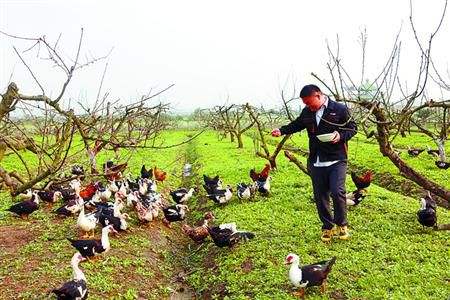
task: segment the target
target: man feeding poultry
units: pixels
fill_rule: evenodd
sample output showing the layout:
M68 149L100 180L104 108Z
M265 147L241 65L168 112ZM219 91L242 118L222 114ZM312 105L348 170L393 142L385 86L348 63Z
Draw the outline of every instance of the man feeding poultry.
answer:
M305 106L299 117L289 124L273 130L271 135L276 137L301 131L306 128L309 139L309 147L308 168L312 181L315 201L319 217L322 223L322 231L321 240L328 243L334 237L344 240L349 238L347 217L346 194L345 184L347 163L347 143L356 133L357 128L346 106L331 99L327 96L315 85L306 85L301 89L300 96ZM333 216L330 210L330 195L333 202Z

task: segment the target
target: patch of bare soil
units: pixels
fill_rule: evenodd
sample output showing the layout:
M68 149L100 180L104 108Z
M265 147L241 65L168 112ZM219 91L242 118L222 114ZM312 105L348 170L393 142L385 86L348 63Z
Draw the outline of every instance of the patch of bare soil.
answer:
M0 248L3 252L7 254L11 254L16 253L18 249L34 239L34 233L27 228L16 226L4 226L0 228Z

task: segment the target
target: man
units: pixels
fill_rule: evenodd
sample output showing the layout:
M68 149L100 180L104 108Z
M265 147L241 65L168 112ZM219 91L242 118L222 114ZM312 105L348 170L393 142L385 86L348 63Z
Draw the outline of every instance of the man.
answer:
M324 95L316 85L306 85L301 89L300 96L305 106L299 117L289 124L273 130L271 135L276 137L301 131L306 128L308 133L309 141L309 148L308 167L312 181L315 201L319 217L323 224L321 240L328 243L334 235L343 240L349 239L347 218L346 195L345 185L347 162L347 141L356 134L356 125L350 116L346 106L331 100L328 96ZM316 136L328 133L335 133L329 142L321 142ZM330 194L333 201L334 217L330 212Z

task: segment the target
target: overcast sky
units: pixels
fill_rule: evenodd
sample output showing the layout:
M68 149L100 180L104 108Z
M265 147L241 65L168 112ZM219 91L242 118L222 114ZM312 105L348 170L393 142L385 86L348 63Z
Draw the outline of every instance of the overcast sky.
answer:
M70 85L65 97L86 103L95 100L101 76L107 62L108 68L103 86L103 92L109 91L112 98L129 102L152 89L161 89L173 83L174 87L160 98L180 111L192 110L197 107L208 107L226 102L241 103L246 101L271 107L279 104L279 90L289 77L300 86L314 81L309 72L326 75L325 65L327 61L326 40L334 42L337 34L340 38L343 62L353 74L358 74L361 56L358 38L361 30L366 27L368 35L367 55L369 77L379 71L386 61L397 32L402 28L403 49L401 71L406 79L415 79L418 50L412 37L409 21L409 0L364 1L360 0L272 1L195 1L40 1L0 0L0 30L15 35L30 37L46 36L47 41L55 42L60 33L59 49L68 57L74 57L81 28L85 28L81 52L83 62L87 57L101 57L113 49L108 58L79 70ZM16 40L0 35L0 88L3 92L11 77L23 93L39 94L40 90L14 52L14 45L20 50L26 50L33 43ZM63 74L47 62L36 60L37 48L23 54L49 95L55 97L64 80ZM425 38L438 23L444 1L415 0L414 14L420 38ZM450 37L447 16L434 50L440 64L446 68Z

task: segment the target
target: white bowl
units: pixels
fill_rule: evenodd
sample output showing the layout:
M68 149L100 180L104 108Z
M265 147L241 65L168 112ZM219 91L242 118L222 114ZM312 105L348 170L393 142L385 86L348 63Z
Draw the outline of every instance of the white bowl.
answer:
M335 136L336 133L328 133L324 134L318 135L316 137L322 142L329 142L333 140Z

